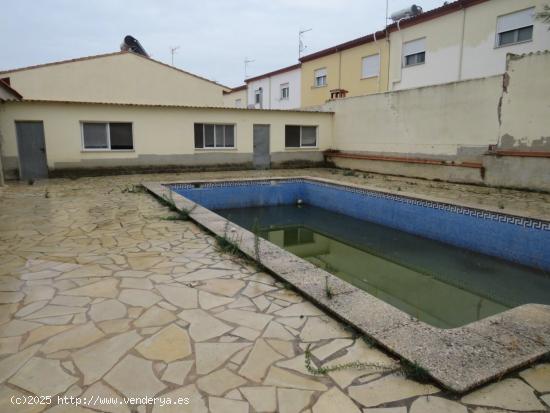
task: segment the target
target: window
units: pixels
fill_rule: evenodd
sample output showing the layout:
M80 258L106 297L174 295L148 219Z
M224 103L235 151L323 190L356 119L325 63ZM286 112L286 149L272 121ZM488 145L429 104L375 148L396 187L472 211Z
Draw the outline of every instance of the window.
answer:
M368 78L375 77L379 76L380 66L380 54L368 56L362 59L362 78Z
M285 147L289 148L312 147L317 146L317 126L312 126L285 125Z
M103 122L81 122L82 130L83 148L86 150L134 150L133 141L132 124L125 122L113 122L109 123Z
M327 73L326 68L321 68L323 69L319 69L315 70L314 75L314 83L315 87L322 87L327 85Z
M288 100L289 98L289 83L285 83L280 85L280 100Z
M234 148L235 144L234 125L226 124L210 124L194 123L194 132L195 148Z
M242 99L236 99L235 102L235 107L237 108L241 108L242 106Z
M424 38L411 41L403 44L403 66L406 67L425 63L426 57L426 53L425 38Z
M254 93L255 93L255 104L262 104L262 88L257 88L259 89L256 89Z
M528 9L498 17L497 22L497 47L505 46L523 42L531 41L533 38L533 32L534 8L530 8Z

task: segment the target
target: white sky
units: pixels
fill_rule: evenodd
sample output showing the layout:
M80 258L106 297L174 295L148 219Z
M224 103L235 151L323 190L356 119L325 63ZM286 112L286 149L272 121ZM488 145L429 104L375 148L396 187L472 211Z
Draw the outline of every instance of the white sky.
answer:
M170 46L179 46L173 65L229 86L238 86L244 82L244 57L256 60L249 65L249 75L256 75L297 63L299 29L313 28L304 37L307 54L371 33L384 27L386 0L152 0L2 0L0 18L0 70L117 51L124 36L130 34L137 38L154 59L170 63ZM444 0L419 0L414 3L421 6L425 11L442 5ZM389 0L390 13L412 4L410 0Z

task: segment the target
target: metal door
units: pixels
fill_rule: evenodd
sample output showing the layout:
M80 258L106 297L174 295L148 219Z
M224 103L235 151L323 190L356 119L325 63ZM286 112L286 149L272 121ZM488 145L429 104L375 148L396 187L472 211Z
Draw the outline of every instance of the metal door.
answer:
M253 125L253 164L256 169L269 169L271 160L270 157L270 125Z
M44 132L42 121L17 121L16 126L17 140L19 159L20 174L20 179L24 180L46 178L48 177L48 170L46 158Z

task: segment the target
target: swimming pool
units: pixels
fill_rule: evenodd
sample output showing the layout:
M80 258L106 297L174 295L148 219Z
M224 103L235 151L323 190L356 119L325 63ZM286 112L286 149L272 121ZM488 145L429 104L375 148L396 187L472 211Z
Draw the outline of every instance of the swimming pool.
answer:
M422 321L440 328L458 327L527 303L550 304L550 278L544 271L550 267L550 229L545 222L367 190L304 179L295 179L170 186L178 193L212 210L244 228L255 231L264 238Z
M309 205L281 205L277 206L222 209L215 212L246 229L257 232L260 236L413 316L420 320L440 328L452 328L467 324L521 305L531 303L550 304L550 279L544 272L401 231Z
M218 237L231 238L242 252L261 263L263 267L329 313L352 326L387 349L423 367L442 385L457 392L463 392L550 353L550 305L535 303L545 300L549 265L550 223L546 221L418 198L396 193L387 193L351 184L321 178L295 177L291 178L212 180L167 183L153 182L144 183L145 188L159 198L167 199L177 208L187 212L191 219ZM381 268L379 280L392 287L392 282L384 279L389 274L399 279L396 286L407 280L411 289L417 285L421 276L431 272L430 278L411 305L396 291L377 293L345 276L347 271L355 272L357 255L366 252L372 275L375 262ZM454 315L450 300L440 297L439 307L421 309L422 296L442 294L432 286L440 284L473 296L473 302L483 296L480 306L469 306L473 322ZM338 270L332 261L312 263L324 255L299 250L328 244L347 250L346 271ZM402 307L403 302L416 309L416 314ZM457 278L466 284L468 289L456 285ZM514 288L510 289L510 279L517 278ZM327 284L332 289L330 297L326 292ZM400 234L397 242L392 240L395 233ZM302 200L300 209L295 205Z
M415 198L354 187L346 185L339 185L311 179L283 179L279 180L269 180L214 182L198 184L175 184L168 186L174 191L211 210L295 204L300 199L303 203L421 236L546 271L550 273L550 222Z

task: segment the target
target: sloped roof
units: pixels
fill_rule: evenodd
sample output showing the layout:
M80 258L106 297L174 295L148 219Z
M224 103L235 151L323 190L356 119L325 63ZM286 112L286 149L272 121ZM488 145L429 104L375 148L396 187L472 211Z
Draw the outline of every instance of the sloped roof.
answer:
M300 68L301 67L301 63L297 63L299 64L296 64L279 69L259 75L252 77L246 79L245 81L246 83L264 78L270 77L279 74L283 73Z
M135 53L128 51L120 51L116 52L94 55L77 58L58 61L35 65L7 70L0 71L0 75L16 72L36 69L51 66L83 61L103 58L113 56L128 54L151 61L152 62L162 65L171 69L194 77L211 83L228 90L231 90L231 88L219 83L195 74L175 67L154 59Z
M323 113L332 114L335 112L332 111L304 109L268 109L246 108L219 106L206 106L190 105L168 104L140 103L129 103L105 102L95 101L97 102L77 101L51 100L43 99L22 99L14 103L20 104L29 103L58 104L89 105L117 106L124 107L139 107L162 108L170 108L193 109L224 110L258 112L270 113L275 112L287 112L307 114L308 113Z
M371 34L342 43L302 57L299 61L304 62L312 60L332 54L378 40L385 38L391 32L425 22L463 9L469 7L486 2L491 0L458 0L434 9L422 13L416 16L401 20L399 24L396 22L389 25L384 29Z
M240 91L248 89L247 88L247 84L242 85L237 87L235 87L228 91L223 91L223 93L224 95L229 94Z
M14 96L14 100L20 100L24 97L20 94L7 83L4 80L0 79L0 88L1 88L6 91L10 94ZM8 99L4 99L0 98L0 102L4 102Z

